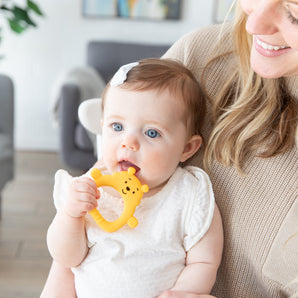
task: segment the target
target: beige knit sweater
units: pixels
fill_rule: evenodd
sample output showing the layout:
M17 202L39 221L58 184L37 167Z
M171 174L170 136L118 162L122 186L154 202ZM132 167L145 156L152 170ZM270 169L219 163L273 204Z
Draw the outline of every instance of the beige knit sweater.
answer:
M285 154L270 159L251 158L244 167L248 176L244 177L239 176L234 168L228 168L218 164L213 167L210 174L214 189L216 201L222 214L225 237L225 243L222 261L215 286L212 293L217 297L224 298L291 297L298 297L298 212L297 191L298 171L297 148ZM216 25L192 32L183 37L166 53L165 57L181 60L195 75L200 82L203 67L219 36L221 27ZM232 59L226 59L218 62L208 75L207 87L210 94L214 95L221 88L223 80L229 75L229 69L233 63ZM298 100L298 76L288 79L288 86ZM208 112L203 132L204 137L208 138L211 129L209 113ZM196 165L202 166L202 153L199 152L191 162ZM231 42L227 41L223 50L231 48ZM225 32L230 29L230 24L223 28Z

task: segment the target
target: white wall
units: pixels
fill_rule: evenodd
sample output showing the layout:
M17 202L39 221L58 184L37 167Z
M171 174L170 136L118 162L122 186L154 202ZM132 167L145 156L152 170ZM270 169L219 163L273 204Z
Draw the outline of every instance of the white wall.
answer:
M212 21L212 1L198 0L183 0L181 21L152 22L117 19L91 19L83 18L81 14L81 0L37 0L46 15L44 19L34 18L39 25L37 29L31 29L19 37L7 30L3 31L4 38L0 46L0 54L4 54L5 58L0 63L0 72L8 74L14 80L15 88L15 143L17 149L26 150L58 150L58 130L52 125L49 112L50 96L53 85L59 74L75 66L82 66L85 62L85 50L87 42L92 39L103 40L128 41L137 41L149 43L172 43L184 34L201 26L209 25Z

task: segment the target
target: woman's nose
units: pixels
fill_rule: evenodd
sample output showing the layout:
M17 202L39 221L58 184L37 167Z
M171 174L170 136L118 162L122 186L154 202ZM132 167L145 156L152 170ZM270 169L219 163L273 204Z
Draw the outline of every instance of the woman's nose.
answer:
M138 141L137 137L130 135L128 135L124 137L121 144L121 147L124 148L134 151L138 151L140 147L139 141Z
M254 35L270 35L276 33L278 30L278 23L279 15L278 17L279 9L278 5L276 1L268 0L242 0L241 3L243 10L247 13L247 17L246 28L247 32Z

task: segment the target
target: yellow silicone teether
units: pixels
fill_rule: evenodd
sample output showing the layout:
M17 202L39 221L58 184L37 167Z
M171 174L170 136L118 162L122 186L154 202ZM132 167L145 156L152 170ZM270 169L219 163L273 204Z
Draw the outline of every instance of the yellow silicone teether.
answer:
M147 185L142 185L138 178L134 175L136 171L133 167L129 167L127 171L116 172L111 175L102 175L99 169L94 168L91 172L91 176L94 180L97 186L97 187L104 186L109 186L117 190L121 195L123 199L124 203L124 208L122 213L119 218L114 221L110 222L104 219L104 218L96 208L90 211L89 213L93 218L99 227L101 227L104 231L109 232L113 232L117 230L127 223L131 228L137 227L138 222L134 215L135 210L136 206L138 206L143 195L143 193L148 192L149 189Z

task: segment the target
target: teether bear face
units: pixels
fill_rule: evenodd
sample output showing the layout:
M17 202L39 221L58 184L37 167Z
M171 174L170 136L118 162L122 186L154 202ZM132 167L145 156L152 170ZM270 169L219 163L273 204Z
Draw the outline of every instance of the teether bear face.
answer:
M136 171L133 167L130 167L127 172L121 172L121 175L123 175L123 181L119 180L119 190L117 191L121 191L123 200L126 201L134 201L135 205L138 205L143 195L143 193L148 191L149 190L147 185L142 185L136 176L134 176L134 175Z
M121 189L122 197L124 201L128 200L132 200L136 202L136 203L139 202L143 194L143 193L141 190L142 185L140 183L137 179L133 179L136 177L127 177L127 179L125 179L120 187Z

